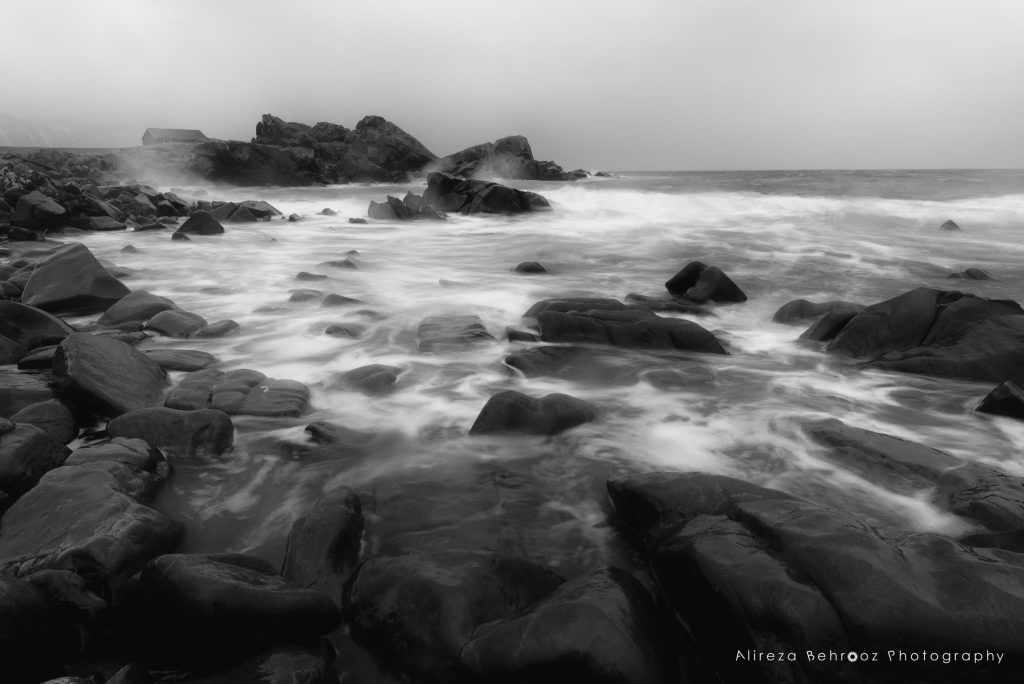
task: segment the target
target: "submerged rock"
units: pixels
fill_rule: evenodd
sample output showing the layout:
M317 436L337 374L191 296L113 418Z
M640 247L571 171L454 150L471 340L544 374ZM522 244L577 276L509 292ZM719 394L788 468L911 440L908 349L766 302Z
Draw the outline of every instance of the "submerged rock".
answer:
M168 395L165 404L169 408L187 410L214 408L230 415L281 416L299 416L308 404L310 396L309 387L292 380L274 380L257 371L246 369L239 369L226 372L216 369L205 369L188 374Z
M336 379L336 383L348 388L355 389L366 394L375 395L383 394L391 391L399 376L402 371L400 367L378 364L372 364L356 368L338 375Z
M537 316L541 339L546 342L587 343L626 347L655 349L664 348L720 354L727 353L712 333L692 321L660 317L652 312L641 310L607 310L595 309L584 312L575 311L561 312L547 309Z
M864 305L843 301L812 302L804 299L797 299L789 302L778 309L773 316L772 321L777 323L790 324L796 324L819 318L829 313L840 312L853 314L861 311L865 308Z
M961 227L954 221L949 219L940 225L939 230L946 231L960 231Z
M426 352L445 351L464 348L483 342L493 341L494 337L488 333L479 317L469 314L460 315L454 314L445 314L423 318L417 330L417 337L419 341L419 352Z

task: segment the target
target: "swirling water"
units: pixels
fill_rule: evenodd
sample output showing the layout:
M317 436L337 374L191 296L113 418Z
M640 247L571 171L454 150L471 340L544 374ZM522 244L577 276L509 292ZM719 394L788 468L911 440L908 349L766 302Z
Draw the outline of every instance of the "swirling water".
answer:
M157 504L188 524L187 550L251 550L280 560L289 526L325 491L342 482L367 493L368 510L387 510L366 543L382 553L421 536L440 546L453 540L526 547L571 575L620 554L605 523L604 479L611 474L666 468L728 474L846 508L883 527L959 533L967 526L929 504L929 492L895 493L829 460L800 428L806 421L834 415L850 424L903 437L1024 476L1024 425L972 413L990 385L868 370L796 342L803 328L772 323L774 310L794 297L873 303L921 285L1018 300L1024 295L1024 171L880 171L846 172L650 173L562 184L514 183L548 196L555 210L525 217L453 216L446 223L346 223L346 216L364 216L368 201L422 186L338 186L315 188L182 188L185 198L264 199L302 221L228 225L226 234L173 243L166 232L94 234L82 238L99 257L134 270L126 284L165 296L212 321L230 317L242 324L239 335L215 340L147 340L142 348L166 346L210 350L226 369L244 367L307 383L314 390L310 413L299 419L238 418L237 448L221 457L177 464L176 474ZM549 296L581 295L623 298L627 293L660 294L665 280L694 258L723 268L750 296L746 304L717 307L714 317L696 319L728 344L731 356L615 352L615 369L596 381L523 378L501 362L520 343L508 343L503 334L533 302ZM548 439L469 437L466 433L489 395L511 387L535 396L556 391L582 397L600 408L600 420ZM475 313L497 340L469 350L426 354L417 352L416 329L423 316L441 313ZM337 386L332 376L371 362L403 367L395 392L374 399ZM349 450L314 449L303 430L314 419L381 434L372 444ZM288 299L300 287L359 298L367 304L338 310ZM997 276L995 281L947 280L948 275L968 267L980 267ZM331 322L365 326L357 340L323 334ZM526 260L543 262L551 275L514 274L512 266ZM327 265L352 251L357 271ZM964 227L962 232L940 232L937 227L949 217ZM317 282L295 280L300 270L329 276ZM339 215L318 215L327 206Z

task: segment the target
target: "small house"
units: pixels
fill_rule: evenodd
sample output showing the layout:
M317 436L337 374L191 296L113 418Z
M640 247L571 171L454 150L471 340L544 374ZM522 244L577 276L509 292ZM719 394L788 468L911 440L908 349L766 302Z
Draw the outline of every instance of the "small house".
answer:
M148 128L142 138L143 145L148 145L172 142L195 142L208 139L200 130L173 129L157 128Z

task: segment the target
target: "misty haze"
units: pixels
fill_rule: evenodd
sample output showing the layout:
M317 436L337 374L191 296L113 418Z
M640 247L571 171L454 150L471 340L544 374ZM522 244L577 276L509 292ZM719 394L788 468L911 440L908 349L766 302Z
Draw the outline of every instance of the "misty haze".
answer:
M563 684L1017 682L1024 667L1024 217L1024 7L1018 2L743 0L497 2L53 2L5 8L0 52L7 59L0 110L0 681L4 684Z

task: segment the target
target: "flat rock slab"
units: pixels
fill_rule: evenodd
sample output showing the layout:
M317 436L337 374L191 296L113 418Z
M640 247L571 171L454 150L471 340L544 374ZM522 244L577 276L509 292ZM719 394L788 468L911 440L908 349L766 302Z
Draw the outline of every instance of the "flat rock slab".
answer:
M213 408L231 415L280 416L299 416L308 405L310 394L309 387L296 381L272 379L257 371L246 369L223 371L210 368L188 374L168 396L165 405L171 408L190 410L202 408Z
M154 361L128 344L111 338L83 333L74 333L61 342L54 356L53 369L54 380L60 391L87 409L103 415L116 416L126 412L161 404L168 381L165 371Z
M199 350L177 349L153 349L142 352L166 371L182 371L191 372L203 369L217 362L217 358L212 354Z
M475 315L454 315L445 315L431 316L422 320L417 331L420 352L446 351L469 347L479 343L493 341L494 337L488 333L481 320Z
M22 303L55 313L74 314L86 314L104 311L130 293L129 289L107 271L84 245L77 242L60 247L36 266L24 288Z
M89 464L64 466L49 471L37 485L16 501L0 520L0 572L23 576L45 569L71 569L83 574L98 572L109 579L136 572L150 559L173 548L181 536L182 528L167 516L142 504L135 496L154 488L141 481L147 479L159 481L161 477L112 461L97 461Z
M216 557L197 555L171 554L153 559L132 582L126 602L134 623L133 635L144 651L158 662L202 662L207 659L223 658L224 652L257 653L273 645L314 641L338 626L342 620L338 609L326 594L294 584L279 576L251 569L252 565L223 555Z
M222 453L233 446L234 427L227 413L213 409L181 410L163 407L151 407L125 413L108 422L107 431L113 437L137 438L166 451L190 457Z
M517 433L541 435L552 435L594 420L597 414L596 409L585 401L565 394L552 393L538 399L513 390L508 390L492 396L486 403L470 430L470 434L490 434Z

